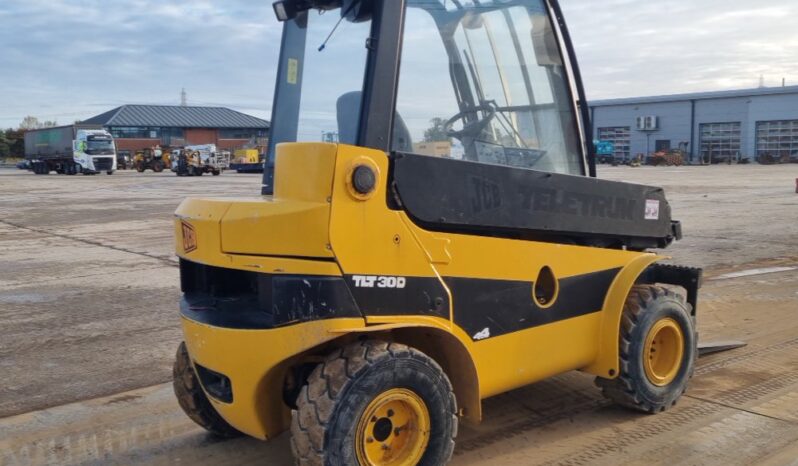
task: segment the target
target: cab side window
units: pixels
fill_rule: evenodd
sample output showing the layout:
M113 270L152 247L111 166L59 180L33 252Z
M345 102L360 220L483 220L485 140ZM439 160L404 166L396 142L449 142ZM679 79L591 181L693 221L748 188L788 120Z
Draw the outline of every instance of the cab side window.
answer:
M429 0L410 0L407 12L397 102L398 119L394 129L395 135L403 135L416 154L570 174L584 174L584 167L566 73L549 19L541 0L527 0L524 7L515 2L509 6L457 11L443 5L431 9ZM394 150L402 150L394 143Z

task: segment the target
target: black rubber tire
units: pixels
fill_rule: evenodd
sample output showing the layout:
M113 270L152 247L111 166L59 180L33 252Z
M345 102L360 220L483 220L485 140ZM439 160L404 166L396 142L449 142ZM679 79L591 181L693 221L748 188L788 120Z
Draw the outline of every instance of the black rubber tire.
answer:
M113 175L114 171L113 170L109 170L105 172L107 173L105 174L109 175Z
M173 368L173 387L178 403L188 417L213 435L224 438L233 438L243 435L223 419L213 407L201 387L194 370L184 342L180 343Z
M291 446L297 466L349 466L358 464L355 448L355 433L359 419L370 402L378 395L392 388L403 388L411 390L423 400L429 412L431 424L428 446L419 464L425 466L445 465L451 458L458 426L456 402L449 379L437 363L419 351L401 344L367 340L336 350L321 364L315 368L297 399L297 409L292 411L291 434Z
M218 176L222 173L218 170L213 170L212 173L213 176Z
M158 173L162 172L164 170L164 166L162 162L158 161L157 161L153 163L152 168L153 172Z
M695 319L691 316L691 305L686 303L684 297L661 286L649 285L636 285L632 289L625 303L621 321L620 338L620 375L614 379L597 378L596 383L602 390L604 396L618 404L632 409L652 414L664 411L672 407L685 392L689 381L693 375L697 353L697 335L695 329ZM643 365L645 339L654 324L664 318L671 318L680 326L684 340L684 351L680 367L673 381L664 386L658 386L651 383L645 373Z

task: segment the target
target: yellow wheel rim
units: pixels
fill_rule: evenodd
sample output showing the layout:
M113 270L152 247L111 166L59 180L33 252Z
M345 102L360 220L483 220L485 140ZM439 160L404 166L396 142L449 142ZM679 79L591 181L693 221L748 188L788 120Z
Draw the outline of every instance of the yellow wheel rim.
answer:
M649 381L656 386L666 386L676 378L680 369L684 353L684 337L682 329L674 319L670 318L658 320L648 333L645 342L643 357L644 370Z
M431 421L427 407L418 395L407 389L395 388L378 395L366 408L358 423L355 439L357 458L361 466L415 466L421 459L426 449L429 439Z

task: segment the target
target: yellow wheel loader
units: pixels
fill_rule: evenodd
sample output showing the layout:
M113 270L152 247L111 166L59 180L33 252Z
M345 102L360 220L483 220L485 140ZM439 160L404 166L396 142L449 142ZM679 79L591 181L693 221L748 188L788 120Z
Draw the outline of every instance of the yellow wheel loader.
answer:
M288 430L297 465L442 465L451 459L460 422L479 423L484 399L571 370L595 374L598 387L613 401L649 414L667 410L681 397L693 372L697 341L695 318L701 270L662 264L653 250L664 248L682 236L661 188L596 179L589 117L578 66L557 0L283 0L273 5L283 30L268 154L276 154L272 170L265 171L261 195L250 199L186 199L177 210L175 224L183 296L179 304L185 341L179 348L174 371L174 392L189 417L214 434L270 439ZM415 149L444 138L451 149L424 156ZM339 143L322 143L322 134L338 133Z
M159 173L171 166L168 151L164 152L160 147L156 146L157 147L143 149L136 152L132 161L132 165L139 173L143 173L145 170L150 169L155 173Z

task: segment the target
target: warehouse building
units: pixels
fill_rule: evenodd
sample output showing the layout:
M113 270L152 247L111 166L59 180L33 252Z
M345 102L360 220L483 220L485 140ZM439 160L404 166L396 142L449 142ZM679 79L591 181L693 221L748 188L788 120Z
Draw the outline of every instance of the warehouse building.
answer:
M178 146L208 144L215 144L221 149L237 149L253 141L262 146L268 136L269 122L255 117L226 108L214 107L136 105L124 105L80 123L102 125L113 135L120 152L132 152L157 145L164 146Z
M614 142L615 157L627 160L639 154L650 154L660 150L684 149L691 163L715 163L746 159L750 161L798 160L798 86L785 87L769 88L594 101L590 105L595 140Z

